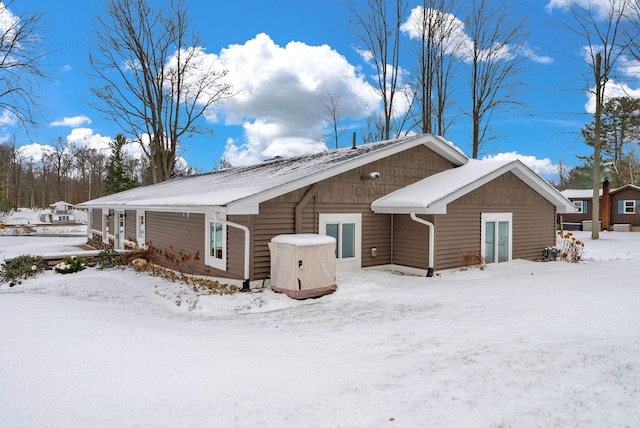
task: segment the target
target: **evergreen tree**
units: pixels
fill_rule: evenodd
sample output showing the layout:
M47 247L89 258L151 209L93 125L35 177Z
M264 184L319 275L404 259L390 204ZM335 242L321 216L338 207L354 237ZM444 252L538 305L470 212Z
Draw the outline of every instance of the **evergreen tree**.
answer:
M124 145L128 143L124 135L118 134L114 140L110 142L111 154L107 166L107 174L105 180L105 194L107 195L131 189L138 186L137 180L132 177L133 171L128 171L125 166L127 162L126 155L123 151Z
M613 186L620 186L626 184L634 184L637 179L633 174L638 168L637 161L634 156L635 150L640 144L640 99L628 97L610 98L603 107L602 125L601 130L602 162L610 172L610 177ZM594 123L587 124L582 132L586 144L593 146L594 142Z

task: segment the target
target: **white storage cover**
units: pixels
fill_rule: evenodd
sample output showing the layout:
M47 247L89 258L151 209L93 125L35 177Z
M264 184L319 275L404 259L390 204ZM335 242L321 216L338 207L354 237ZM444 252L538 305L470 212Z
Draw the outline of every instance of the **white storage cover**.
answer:
M330 236L314 234L289 234L275 236L269 244L271 259L271 286L274 291L285 293L293 298L301 299L329 294L336 290L335 276L336 270L336 240Z

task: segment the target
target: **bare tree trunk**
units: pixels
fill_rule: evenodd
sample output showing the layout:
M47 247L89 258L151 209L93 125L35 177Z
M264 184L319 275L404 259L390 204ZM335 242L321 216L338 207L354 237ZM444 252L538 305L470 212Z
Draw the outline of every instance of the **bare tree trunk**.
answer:
M601 79L602 63L602 56L598 52L595 57L594 71L595 87L595 96L596 100L594 120L595 118L594 134L594 160L593 183L592 206L592 230L591 239L599 239L600 223L600 183L601 179L600 174L601 138L601 129L602 101L604 90L604 84Z

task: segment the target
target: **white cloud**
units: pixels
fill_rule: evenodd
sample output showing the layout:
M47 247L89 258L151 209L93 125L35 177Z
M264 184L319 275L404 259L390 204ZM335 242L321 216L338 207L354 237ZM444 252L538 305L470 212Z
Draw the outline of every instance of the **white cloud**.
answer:
M65 66L61 67L60 71L67 72L71 71L73 69L71 65L63 65Z
M78 127L85 124L91 124L91 120L87 116L81 115L80 116L66 117L66 115L63 119L54 121L49 125L56 127L62 126L67 127Z
M323 102L328 94L337 95L340 101L339 109L343 119L362 119L379 109L379 98L374 89L343 56L326 45L310 46L300 42L291 42L283 47L275 44L267 34L260 34L241 45L231 45L221 50L219 55L207 54L208 60L217 62L223 68L228 70L227 80L233 87L234 97L223 100L217 107L207 111L207 118L211 121L244 126L244 141L228 140L224 157L234 165L244 165L275 156L288 156L311 153L326 149L324 143L317 141L324 123Z
M5 126L10 125L12 126L17 124L17 117L13 113L8 110L4 110L0 116L0 126Z
M501 153L494 155L484 156L482 160L508 161L519 160L522 162L538 174L548 176L557 174L557 166L553 164L551 160L547 158L539 159L534 156L520 154L515 151L511 152Z
M550 0L545 8L548 12L552 12L555 9L567 9L574 3L580 7L588 10L590 8L597 12L599 17L605 17L611 9L611 0ZM621 0L613 0L613 5L619 5Z
M54 149L50 146L46 145L41 145L36 143L32 143L32 144L21 146L21 152L24 157L28 159L32 159L36 163L41 161L45 153L49 153Z
M431 9L425 14L423 6L416 6L411 12L410 16L401 26L401 30L414 39L422 37L421 33L422 23L425 15L430 18L443 33L433 35L436 39L440 41L448 54L457 56L464 61L471 61L473 57L474 44L471 38L465 33L465 23L454 15ZM481 50L478 54L480 60L510 59L519 54L537 62L545 64L552 62L551 58L537 55L528 46L514 46L496 42L492 47Z
M640 98L640 88L634 89L623 83L617 83L610 79L605 86L605 101L611 98L620 97L625 97ZM595 89L593 89L587 93L588 100L585 106L586 113L595 114L595 97L594 93Z
M102 136L99 134L94 134L92 129L88 128L74 128L66 138L67 142L73 144L77 147L82 147L97 150L107 150L109 147L109 143L113 138L106 136Z

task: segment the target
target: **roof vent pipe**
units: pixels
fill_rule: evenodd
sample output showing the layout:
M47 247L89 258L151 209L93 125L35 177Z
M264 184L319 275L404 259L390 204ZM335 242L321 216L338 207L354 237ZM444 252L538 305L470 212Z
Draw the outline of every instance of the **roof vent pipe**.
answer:
M352 137L352 149L356 149L357 148L356 145L356 132L353 132Z
M410 213L410 218L415 221L424 225L428 226L429 230L429 244L428 267L426 277L433 277L434 271L434 255L435 251L434 242L434 227L433 223L423 219L417 217L414 211Z

